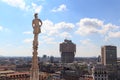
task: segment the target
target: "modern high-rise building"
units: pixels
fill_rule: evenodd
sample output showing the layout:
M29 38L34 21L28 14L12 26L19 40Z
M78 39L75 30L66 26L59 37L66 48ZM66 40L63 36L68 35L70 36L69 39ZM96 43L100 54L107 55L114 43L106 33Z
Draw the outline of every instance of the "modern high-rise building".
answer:
M101 49L101 57L102 59L101 60L103 65L107 67L108 76L108 80L118 80L117 77L117 47L116 46L106 45L108 46L103 46Z
M117 50L116 46L106 45L108 46L103 46L101 49L101 59L102 57L101 61L103 65L116 65L117 63Z
M76 51L76 45L70 40L65 39L63 43L60 44L60 48L61 56L61 62L64 63L72 63L74 60L75 53Z

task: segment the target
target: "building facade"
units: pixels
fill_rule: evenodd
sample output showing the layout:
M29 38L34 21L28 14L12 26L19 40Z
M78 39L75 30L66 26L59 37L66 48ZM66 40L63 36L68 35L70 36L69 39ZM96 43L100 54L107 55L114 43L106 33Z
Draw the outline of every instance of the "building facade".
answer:
M30 80L30 72L18 72L9 70L7 71L0 71L0 80ZM39 79L37 80L47 80L48 76L52 74L49 74L44 72L40 72L39 75Z
M101 64L98 64L94 66L92 70L92 72L93 80L109 80L108 77L107 69L106 66L105 66Z
M61 62L64 63L72 63L74 60L74 58L76 50L76 46L71 40L67 40L65 39L63 43L60 44L60 48L61 56Z
M103 65L107 67L108 76L108 80L117 80L118 75L117 72L118 74L117 69L117 47L116 46L106 45L108 46L103 46L101 49L101 59L102 57L101 61Z
M107 46L103 46L101 49L101 59L102 57L101 61L103 65L117 65L117 50L116 46L113 46L109 45Z

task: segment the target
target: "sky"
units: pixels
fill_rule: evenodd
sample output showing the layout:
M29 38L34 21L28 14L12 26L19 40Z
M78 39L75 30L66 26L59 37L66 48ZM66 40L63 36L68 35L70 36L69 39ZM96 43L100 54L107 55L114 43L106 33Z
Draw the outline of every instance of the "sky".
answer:
M72 40L72 42L76 44L76 51L75 56L78 57L96 57L101 54L101 47L105 45L110 45L117 46L117 56L120 57L120 4L119 6L120 0L0 0L0 55L3 56L32 56L32 51L33 53L32 47L32 43L34 35L33 34L32 21L34 18L34 13L38 13L38 17L42 20L43 24L41 28L41 32L39 35L39 40L38 55L41 56L46 55L51 56L60 57L59 44L63 42L64 40L65 39Z

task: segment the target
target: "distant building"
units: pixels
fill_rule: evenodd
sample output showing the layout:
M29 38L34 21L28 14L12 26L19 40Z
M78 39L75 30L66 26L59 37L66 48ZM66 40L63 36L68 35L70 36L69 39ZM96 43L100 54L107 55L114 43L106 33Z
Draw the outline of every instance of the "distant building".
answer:
M53 63L54 63L54 57L52 55L50 58L50 62Z
M60 48L61 56L61 62L64 63L72 63L74 60L75 53L76 51L76 45L70 40L65 39L63 43L60 44Z
M62 79L69 80L79 80L80 77L78 73L75 72L77 71L69 70L63 70L62 72L61 70L61 75Z
M20 65L16 65L16 71L20 72L25 71L29 71L31 66L31 64L24 64Z
M118 80L120 80L120 75L119 77L120 73L120 64L119 64L117 69L118 73Z
M0 71L7 70L15 70L16 69L16 65L12 65L6 66L8 65L4 66L0 65Z
M101 62L101 56L99 54L97 61L100 62Z
M30 80L30 72L18 72L10 70L6 71L0 71L0 80ZM48 76L52 74L48 74L44 72L40 72L39 75L39 80L47 80ZM58 80L58 79L57 78L57 80Z
M113 46L109 45L107 46L103 46L101 49L101 57L102 59L101 60L103 65L116 65L117 63L117 50L116 46Z
M103 65L107 67L108 76L108 80L118 80L117 77L117 72L118 74L117 69L117 47L116 46L106 45L108 46L103 46L101 49L101 59L102 57L101 61Z
M17 72L9 70L7 71L0 71L0 80L30 80L30 77L29 72Z
M80 77L79 80L94 80L92 75L84 75Z
M99 64L98 64L94 66L92 70L93 80L109 80L108 77L107 69L106 66Z

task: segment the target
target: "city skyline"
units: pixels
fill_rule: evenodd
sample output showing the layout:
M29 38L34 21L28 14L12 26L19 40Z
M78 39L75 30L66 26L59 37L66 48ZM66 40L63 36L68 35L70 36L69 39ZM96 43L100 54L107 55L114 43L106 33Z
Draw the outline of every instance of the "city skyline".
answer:
M39 18L42 20L43 24L41 29L41 33L39 35L39 46L38 55L40 56L44 55L60 57L59 46L59 44L63 42L65 40L63 39L68 39L72 40L72 42L76 44L76 57L92 57L96 56L101 55L101 47L105 45L110 45L117 46L117 54L119 58L120 56L120 10L119 0L110 0L112 1L104 0L97 1L95 0L89 0L91 1L85 0L80 0L76 1L72 0L71 1L67 0L49 0L51 1L43 0L13 0L1 0L0 3L0 8L1 12L0 17L0 37L1 35L0 44L0 55L5 56L32 56L32 51L33 53L32 46L33 36L32 21L34 18L34 13L38 13Z

